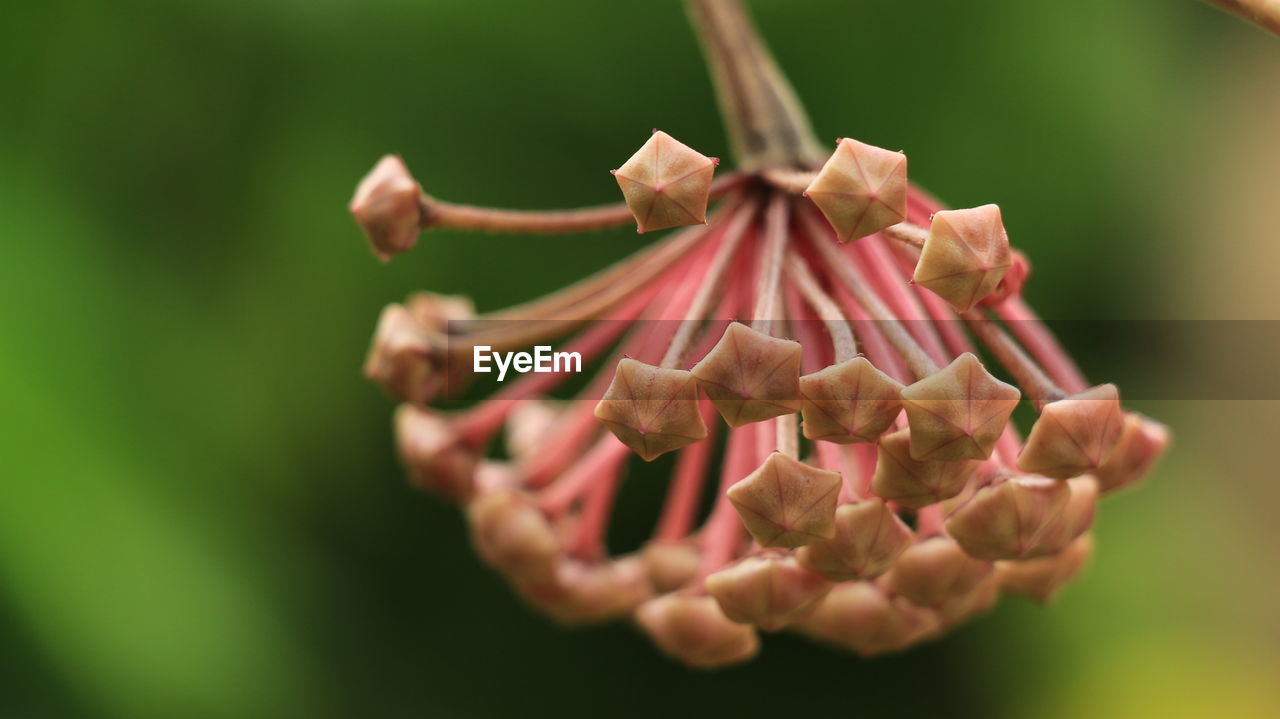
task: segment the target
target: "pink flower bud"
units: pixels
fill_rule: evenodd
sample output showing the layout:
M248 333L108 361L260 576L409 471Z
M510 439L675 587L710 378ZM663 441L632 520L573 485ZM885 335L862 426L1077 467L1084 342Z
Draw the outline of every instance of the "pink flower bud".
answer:
M454 500L464 500L472 496L478 456L475 451L466 446L450 424L438 414L404 403L395 412L395 428L400 457L413 482L418 486Z
M730 426L736 427L799 411L802 405L799 386L800 374L801 348L799 343L769 336L735 321L729 325L719 342L691 370L698 383Z
M854 139L844 138L839 140L836 149L804 192L824 214L842 242L848 242L877 232L906 218L907 192L907 159L905 155L862 143Z
M442 378L431 358L431 332L417 321L406 308L398 304L392 304L383 309L363 369L365 377L379 384L391 397L413 403L425 403L436 395L442 385Z
M618 363L613 381L595 409L595 416L620 440L646 461L650 461L665 453L702 440L708 435L701 415L694 376L689 371L656 367L626 357Z
M420 188L398 156L386 154L358 184L349 208L370 241L376 256L384 262L394 255L409 250L416 244L421 222Z
M903 597L892 597L873 582L860 581L837 584L812 613L796 626L804 634L868 656L901 650L932 633L939 626L939 619L933 611L915 606Z
M1093 544L1092 535L1086 534L1079 537L1060 553L1032 559L997 562L997 577L1003 591L1026 596L1039 603L1046 604L1079 573L1092 554Z
M945 523L948 533L970 557L988 560L1019 558L1025 556L1035 548L1051 525L1062 513L1067 503L1070 492L1065 482L1039 477L1011 477L998 480L978 490L968 502L951 514Z
M939 616L943 623L941 630L956 626L992 609L1000 598L1000 587L996 574L992 571L978 585L966 593L953 598L936 608Z
M812 543L798 550L797 559L801 565L834 581L874 578L887 571L902 552L913 543L912 530L880 499L873 498L839 506L835 515L835 536L831 539Z
M978 304L985 307L993 307L999 305L1011 297L1021 297L1024 286L1031 272L1031 263L1021 251L1010 249L1010 267L998 284L995 290L982 299Z
M911 429L904 429L881 438L878 447L878 458L871 486L872 492L880 498L911 508L919 508L954 497L961 492L974 473L979 463L971 460L952 461L922 460L913 459L911 452Z
M729 488L727 494L749 532L763 547L796 547L835 536L834 516L842 481L839 474L809 465L775 451L752 473Z
M1066 549L1071 543L1090 529L1093 523L1099 490L1097 481L1092 476L1083 476L1068 480L1066 484L1069 496L1063 510L1048 526L1034 548L1025 554L1025 558L1029 558L1057 554Z
M563 558L555 564L553 580L516 581L517 590L529 601L561 625L576 626L598 623L626 616L652 596L652 589L642 562L636 557L627 557L617 560L598 563L588 563Z
M998 205L988 204L976 208L940 211L934 214L913 278L915 283L932 291L953 306L958 313L967 311L993 292L1011 266L1009 242Z
M442 333L449 333L449 322L468 320L475 317L475 310L473 302L465 296L441 294L423 291L418 291L409 295L405 302L405 306L411 315L424 327Z
M652 541L645 545L642 554L650 582L658 592L663 593L674 591L685 587L697 576L701 567L701 556L696 546L687 541Z
M941 609L967 598L994 574L994 565L990 562L977 559L966 554L954 540L939 536L918 542L901 555L890 572L880 580L885 588L894 593L905 597L918 606Z
M1016 464L1021 471L1062 479L1066 479L1096 470L1107 460L1120 440L1123 431L1124 419L1120 406L1118 391L1114 385L1105 384L1045 405L1031 431Z
M802 398L803 432L806 438L840 443L873 442L890 426L901 411L901 385L875 367L865 357L857 357L801 377L799 387Z
M993 377L973 354L967 352L959 356L943 369L905 388L901 394L911 430L911 456L921 460L988 459L1021 395L1018 389Z
M759 641L755 629L749 625L734 622L724 615L715 599L709 596L680 593L662 595L641 605L635 615L638 624L650 637L661 651L691 667L703 669L716 668L744 662L754 657L759 649Z
M788 625L811 610L830 590L832 584L822 577L800 566L794 557L782 552L768 551L743 559L708 576L705 583L706 591L716 599L725 615L735 622L755 625L767 631L775 631Z
M528 496L520 492L500 490L480 495L468 505L467 514L471 527L472 542L481 558L500 572L512 578L545 578L552 572L560 545L549 522Z
M1103 492L1110 492L1134 485L1146 476L1169 445L1171 438L1169 430L1166 426L1139 414L1130 412L1125 414L1121 438L1109 458L1093 474L1098 480Z
M655 131L648 140L627 162L613 172L627 204L636 219L639 233L685 225L705 224L708 200L714 172L718 160L706 156L679 142L664 132Z
M523 461L534 455L544 447L544 441L549 439L556 421L560 418L563 408L560 404L547 400L527 400L519 402L506 421L505 442L508 453L514 460Z

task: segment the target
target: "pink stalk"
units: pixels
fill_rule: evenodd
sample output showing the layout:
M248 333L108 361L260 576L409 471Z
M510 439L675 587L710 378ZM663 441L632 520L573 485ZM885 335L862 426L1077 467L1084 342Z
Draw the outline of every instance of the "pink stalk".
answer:
M938 335L926 318L924 311L910 290L906 277L902 276L887 249L881 236L873 235L848 246L848 251L859 254L867 270L866 275L878 289L880 296L933 360L940 365L945 365L949 360Z
M621 461L618 465L601 477L585 494L582 512L567 544L568 554L590 561L598 561L604 557L604 542L610 516L621 478Z
M602 435L593 448L573 465L554 483L539 493L537 503L548 516L555 516L564 512L578 499L597 482L607 481L610 476L618 473L630 450L613 435L608 433Z
M726 495L728 488L752 471L756 464L756 429L750 426L731 429L729 433L716 504L703 529L703 539L704 543L700 575L704 577L731 561L740 549L745 531L738 514Z
M1081 392L1089 386L1084 376L1050 331L1021 297L1013 297L993 308L996 314L1002 318L1018 340L1042 366L1048 375L1069 394Z
M675 541L687 536L694 525L712 449L719 424L714 421L716 414L714 407L708 399L701 399L700 406L704 420L708 425L708 435L706 439L681 449L674 472L674 476L653 538L659 541Z

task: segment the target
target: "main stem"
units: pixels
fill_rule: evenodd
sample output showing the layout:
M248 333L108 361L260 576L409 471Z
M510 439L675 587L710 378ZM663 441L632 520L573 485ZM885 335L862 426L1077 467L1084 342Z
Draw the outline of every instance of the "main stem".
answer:
M775 168L811 169L820 165L826 155L817 141L808 118L795 93L760 37L741 0L686 0L686 6L708 61L734 155L740 170L754 172Z

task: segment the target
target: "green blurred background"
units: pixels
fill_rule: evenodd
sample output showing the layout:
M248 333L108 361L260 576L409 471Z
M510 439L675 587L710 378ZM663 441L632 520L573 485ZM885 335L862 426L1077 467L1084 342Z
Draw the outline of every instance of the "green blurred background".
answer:
M1135 401L1131 404L1174 425L1178 445L1146 489L1106 501L1099 520L1099 555L1086 576L1047 611L1015 600L947 639L901 656L864 661L785 636L769 637L760 661L718 674L689 673L662 659L626 626L563 632L526 609L472 555L456 511L405 487L390 447L389 404L358 372L379 307L417 288L472 294L483 310L531 297L629 253L641 242L630 230L551 239L434 234L386 267L374 261L344 208L356 181L384 151L401 152L429 191L451 200L533 208L614 201L617 190L607 174L659 126L710 155L728 155L708 84L678 2L406 0L119 0L111 3L58 0L7 7L0 33L0 573L0 717L617 716L836 712L853 715L1023 717L1276 716L1280 711L1280 638L1275 401ZM848 135L910 153L914 177L953 205L1000 202L1015 241L1036 265L1028 295L1046 317L1068 319L1276 318L1279 313L1280 41L1190 0L1112 0L901 3L884 0L755 0L756 15L825 138ZM1191 338L1157 367L1088 337L1073 343L1093 377L1151 373L1174 386L1185 365L1235 373L1241 360ZM1276 356L1253 353L1250 366L1270 368Z

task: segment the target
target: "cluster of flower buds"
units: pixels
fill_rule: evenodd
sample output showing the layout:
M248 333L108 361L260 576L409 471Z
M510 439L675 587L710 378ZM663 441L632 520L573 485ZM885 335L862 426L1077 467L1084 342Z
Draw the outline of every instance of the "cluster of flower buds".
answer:
M630 618L667 654L693 667L714 667L744 661L759 652L759 633L788 629L865 655L894 651L936 636L992 606L1003 591L1046 602L1078 572L1092 550L1090 529L1099 495L1129 486L1145 475L1170 440L1163 425L1123 409L1113 385L1091 386L1020 297L1028 263L1010 246L998 206L945 210L908 182L906 156L845 138L817 171L784 170L712 179L718 162L657 131L615 174L626 204L563 212L519 212L455 205L424 195L399 158L386 157L360 185L351 208L381 258L406 250L429 227L555 233L636 222L640 231L694 225L565 290L517 307L478 316L466 299L421 293L383 311L365 374L402 402L395 423L401 456L414 484L464 505L476 551L529 603L566 625ZM562 337L587 360L609 358L600 374L571 400L550 399L569 373L526 374L478 405L446 413L428 407L476 344L515 349ZM635 552L611 557L604 540L627 467L676 453L665 502L650 540ZM1039 413L1024 441L1009 418L1022 399ZM1002 368L1010 383L990 372L979 353ZM491 459L500 440L505 459Z

